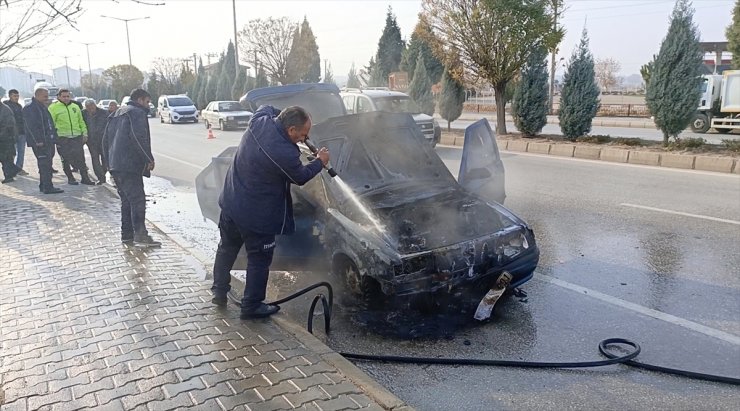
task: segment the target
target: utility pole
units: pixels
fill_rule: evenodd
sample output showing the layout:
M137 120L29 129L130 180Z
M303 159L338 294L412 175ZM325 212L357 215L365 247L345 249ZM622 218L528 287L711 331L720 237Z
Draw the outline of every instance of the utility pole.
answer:
M233 16L234 43L235 68L235 72L238 77L239 69L239 64L238 47L237 30L236 11L235 4L235 0L232 0Z
M194 72L197 76L198 74L198 68L196 54L197 53L193 53L192 58L193 56Z
M551 56L550 77L548 103L549 112L551 115L554 114L554 108L553 104L554 100L554 84L555 76L556 60L558 49L556 44L551 51ZM558 9L559 4L562 0L553 0L553 32L557 31L557 22L559 14Z
M69 42L74 43L85 45L86 47L88 66L89 75L91 84L92 86L92 75L90 58L89 47L91 45L103 44L105 42L95 42L91 43L79 42L74 42L70 39ZM80 70L80 86L84 93L84 90L82 86L82 70Z
M129 19L124 19L120 18L101 15L101 17L108 18L120 21L122 21L125 23L128 49L129 65L132 65L131 53L130 42L128 23L130 21L134 21L147 19L151 18L149 16L137 18Z
M67 86L71 88L70 78L69 74L68 59L69 56L63 56L65 60L65 65L67 81Z
M257 50L255 49L253 50L254 56L254 64L255 76L255 80L257 77L258 65Z
M211 63L211 57L216 57L220 55L217 53L206 53L207 59L207 63L210 67Z

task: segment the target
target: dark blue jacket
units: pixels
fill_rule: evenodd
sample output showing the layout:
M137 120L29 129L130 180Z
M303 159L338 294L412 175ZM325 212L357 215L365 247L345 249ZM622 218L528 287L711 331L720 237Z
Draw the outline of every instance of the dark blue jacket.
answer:
M25 125L25 133L28 147L34 147L37 143L52 144L56 139L56 131L50 114L46 105L40 102L33 97L31 103L23 107L22 111Z
M148 164L154 161L151 149L151 141L149 125L147 115L149 110L133 101L130 101L110 116L103 137L103 152L107 157L110 172L133 173L149 177Z
M292 234L295 228L290 190L291 184L303 185L319 173L322 169L322 162L317 158L305 166L301 163L299 146L291 141L283 127L275 118L279 112L271 106L261 106L254 114L246 131L242 138L231 166L227 173L223 189L219 199L221 210L235 222L239 228L263 234Z

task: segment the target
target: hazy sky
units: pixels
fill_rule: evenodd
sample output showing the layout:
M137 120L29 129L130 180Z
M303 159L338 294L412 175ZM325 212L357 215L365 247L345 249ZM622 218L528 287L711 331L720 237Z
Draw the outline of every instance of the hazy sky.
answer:
M45 72L64 64L64 55L69 55L69 66L87 68L85 47L74 44L69 40L87 42L104 41L106 44L89 46L93 69L128 62L125 27L123 22L102 18L101 14L123 18L150 17L146 20L129 22L133 65L148 70L156 57L186 58L194 53L222 52L233 35L231 0L148 0L164 2L165 6L143 6L127 0L82 0L85 13L78 21L77 31L70 29L56 34L43 51L27 55L26 61L18 63L25 68ZM236 0L237 22L239 29L251 19L286 16L296 21L306 16L317 38L321 58L331 61L335 75L346 75L353 61L358 66L366 64L377 48L377 43L383 29L387 6L391 5L396 16L403 36L409 38L421 9L421 0L391 1L357 0L315 1L266 1ZM560 56L568 58L578 40L585 22L589 32L591 50L596 57L612 57L621 62L623 75L639 73L639 67L656 53L667 29L674 0L565 0L567 9L563 19L566 35L560 49ZM724 31L730 22L734 0L694 0L695 20L703 41L725 41Z

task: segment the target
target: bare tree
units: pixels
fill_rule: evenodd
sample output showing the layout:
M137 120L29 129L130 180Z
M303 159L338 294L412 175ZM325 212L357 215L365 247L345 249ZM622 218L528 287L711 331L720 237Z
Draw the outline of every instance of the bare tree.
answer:
M169 58L161 58L161 57L154 60L152 64L152 68L160 80L165 82L168 88L173 88L179 81L182 68L181 59L168 57Z
M250 20L239 34L239 54L243 59L248 61L256 56L257 61L253 61L254 67L261 66L272 80L276 80L283 84L287 84L287 66L288 56L291 48L296 25L286 17L276 18L271 18Z
M602 91L609 91L620 83L616 75L621 69L621 64L612 58L604 58L602 59L597 59L595 66L595 72L596 78Z
M82 14L81 0L0 0L0 64L17 61L22 54L38 46L46 40L49 35L64 26L74 27L75 19Z

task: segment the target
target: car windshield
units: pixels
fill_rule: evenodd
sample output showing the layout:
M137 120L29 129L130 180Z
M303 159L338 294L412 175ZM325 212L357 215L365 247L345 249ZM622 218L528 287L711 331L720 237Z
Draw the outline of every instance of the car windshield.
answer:
M177 107L178 106L192 106L193 102L187 97L170 97L169 99L168 97L169 106Z
M422 112L416 104L409 96L390 96L386 97L377 97L373 99L378 110L381 111L396 113L409 113L414 114Z
M304 108L310 113L313 123L317 124L322 122L329 118L341 116L345 114L343 110L343 104L336 94L321 92L304 92L296 93L278 94L260 97L257 105L270 105L279 109L291 106L299 106Z
M243 109L239 103L235 101L232 101L228 102L222 102L218 104L218 110L221 112L230 112L243 111Z

